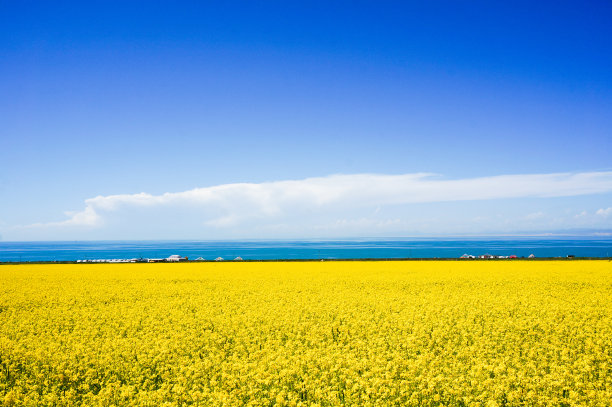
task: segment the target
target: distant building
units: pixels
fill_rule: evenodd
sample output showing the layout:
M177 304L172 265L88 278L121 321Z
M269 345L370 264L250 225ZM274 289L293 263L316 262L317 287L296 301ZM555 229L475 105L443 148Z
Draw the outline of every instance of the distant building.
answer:
M510 255L509 258L511 259L515 259L518 257L515 255Z
M533 254L531 254L527 257L530 258L535 258L535 255Z
M221 257L218 257L214 260L217 261L222 261L225 260Z
M234 261L242 261L243 259L239 256L235 258Z
M168 262L176 262L187 261L188 259L188 257L182 257L179 255L172 255L165 259Z

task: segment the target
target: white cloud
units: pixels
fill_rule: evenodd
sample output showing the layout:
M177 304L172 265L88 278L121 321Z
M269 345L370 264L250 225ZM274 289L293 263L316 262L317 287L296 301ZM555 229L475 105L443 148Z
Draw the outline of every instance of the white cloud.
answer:
M605 209L602 208L596 211L596 215L607 217L611 215L612 215L612 207L609 207Z
M101 218L92 206L87 205L84 210L78 212L68 211L64 214L70 218L63 221L42 223L36 223L29 225L23 227L27 228L54 227L75 226L99 226L101 223Z
M449 180L432 174L421 173L398 175L357 174L257 183L236 183L154 195L145 193L99 196L85 200L84 210L68 214L69 218L63 221L33 224L24 228L101 228L111 223L122 224L138 218L142 224L151 229L165 222L167 230L176 230L185 219L182 214L189 214L189 225L196 224L203 228L223 229L247 226L254 230L263 230L273 228L290 228L292 224L300 224L315 228L312 220L325 221L333 228L352 227L365 229L399 225L400 219L379 219L381 208L410 204L457 201L472 201L514 198L549 198L612 192L612 172L509 175ZM365 208L375 217L367 220L355 212ZM612 208L597 210L598 215L607 216L612 212ZM532 220L544 216L539 212L535 212L528 217ZM178 226L173 229L173 219L180 219ZM358 221L338 220L352 218Z
M545 215L542 211L538 211L538 212L531 213L525 216L525 219L528 220L532 220L541 219Z

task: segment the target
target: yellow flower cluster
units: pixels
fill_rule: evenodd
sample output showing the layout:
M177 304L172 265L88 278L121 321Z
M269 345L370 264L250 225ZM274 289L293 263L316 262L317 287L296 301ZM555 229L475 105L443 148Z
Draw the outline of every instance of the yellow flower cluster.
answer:
M272 406L318 406L347 405L376 406L609 406L612 399L612 263L605 261L408 261L404 262L303 262L245 263L33 265L0 266L0 405L7 406Z

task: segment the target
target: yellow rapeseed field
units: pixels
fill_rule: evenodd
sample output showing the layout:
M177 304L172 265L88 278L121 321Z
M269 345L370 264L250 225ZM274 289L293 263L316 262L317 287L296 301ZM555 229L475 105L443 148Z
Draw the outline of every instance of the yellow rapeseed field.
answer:
M607 261L410 261L402 262L337 262L31 265L0 266L0 404L8 406L90 405L95 406L271 406L328 406L333 405L384 406L610 406L612 398L612 263Z

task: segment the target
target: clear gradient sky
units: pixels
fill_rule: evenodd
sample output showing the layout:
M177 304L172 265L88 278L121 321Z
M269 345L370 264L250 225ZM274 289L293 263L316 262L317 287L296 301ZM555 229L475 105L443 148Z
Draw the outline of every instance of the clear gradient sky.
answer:
M0 237L6 240L287 238L539 233L610 233L612 224L612 4L608 2L362 2L228 2L206 5L195 2L0 2Z

